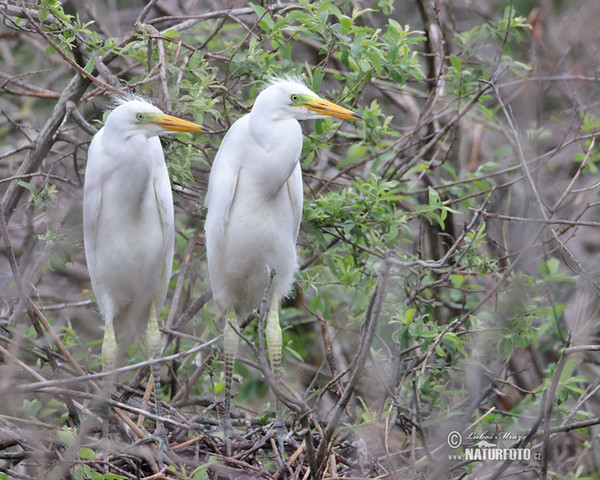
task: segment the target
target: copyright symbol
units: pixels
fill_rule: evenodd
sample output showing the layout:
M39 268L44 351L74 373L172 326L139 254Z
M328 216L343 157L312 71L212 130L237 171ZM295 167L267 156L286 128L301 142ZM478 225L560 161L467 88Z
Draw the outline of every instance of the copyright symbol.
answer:
M462 443L462 438L461 434L457 431L452 431L448 434L447 439L447 444L452 448L458 448Z

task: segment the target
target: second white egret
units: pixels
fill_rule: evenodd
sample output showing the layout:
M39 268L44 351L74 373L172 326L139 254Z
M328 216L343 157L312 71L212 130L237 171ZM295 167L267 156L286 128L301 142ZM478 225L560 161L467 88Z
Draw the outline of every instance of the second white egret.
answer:
M224 351L226 380L223 422L224 437L227 454L231 454L229 435L231 428L230 410L232 374L238 346L238 336L234 329L238 324L238 318L243 318L258 308L267 285L268 275L265 266L275 272L271 288L270 304L265 327L265 335L275 384L279 385L282 344L282 334L279 322L279 299L288 293L297 269L296 242L300 226L303 198L302 172L299 162L303 141L299 120L333 117L344 119L361 119L358 114L322 99L298 80L275 80L258 95L251 112L235 122L224 137L212 166L205 203L208 209L205 227L209 275L214 298L225 315ZM283 425L280 405L277 401L276 426L278 431L280 450L283 445Z
M104 371L114 370L117 362L117 346L115 328L130 340L146 326L145 341L152 359L160 353L161 341L157 317L163 306L171 273L174 247L174 216L171 186L162 148L158 135L170 131L193 132L206 132L201 126L165 114L148 102L136 99L125 100L110 113L104 125L93 138L89 148L84 187L83 216L85 253L92 286L105 323L105 329L102 347L102 365ZM152 370L155 386L156 416L161 417L160 369L158 364L153 364ZM155 435L159 440L159 454L166 435L161 421L157 421ZM108 435L108 419L105 418L104 435ZM112 385L109 381L108 396Z

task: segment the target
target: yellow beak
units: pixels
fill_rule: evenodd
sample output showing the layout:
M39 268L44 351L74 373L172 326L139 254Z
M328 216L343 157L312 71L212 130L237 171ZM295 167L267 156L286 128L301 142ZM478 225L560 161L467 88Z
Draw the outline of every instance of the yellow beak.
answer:
M326 100L316 97L311 97L303 106L319 114L343 119L363 119L360 115Z
M150 123L154 124L168 131L172 131L196 133L205 133L209 131L201 126L196 124L179 118L164 114L159 114L161 115L157 115L155 119L152 119Z

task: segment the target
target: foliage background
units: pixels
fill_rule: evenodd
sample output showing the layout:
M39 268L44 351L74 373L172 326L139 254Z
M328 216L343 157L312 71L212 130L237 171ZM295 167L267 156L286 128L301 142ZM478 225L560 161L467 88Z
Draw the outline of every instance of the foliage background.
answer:
M600 406L598 402L598 168L600 152L594 138L600 128L598 30L600 5L593 1L455 1L389 0L264 3L190 1L64 1L14 2L0 1L0 191L2 198L0 277L1 364L0 377L0 478L213 478L276 477L317 478L598 478ZM170 443L179 456L160 473L149 451L124 451L110 459L110 474L103 467L97 405L102 398L81 375L100 371L101 324L89 286L81 235L81 198L87 146L114 94L142 93L167 112L186 116L215 130L214 136L178 135L163 142L173 182L178 226L174 274L164 315L166 355L182 354L164 364L163 387L169 408ZM364 122L306 121L303 158L306 198L299 248L302 264L295 294L284 310L288 473L280 472L272 442L251 448L268 430L274 398L263 378L256 319L243 330L250 340L237 367L238 437L235 460L224 460L217 425L224 376L218 353L222 318L210 300L203 241L203 200L210 165L225 130L249 108L268 75L298 74L325 97L361 112ZM482 438L502 447L529 448L531 460L469 461L459 457ZM143 376L127 371L119 399L124 409L139 406ZM128 366L145 360L136 344L128 347ZM460 432L464 443L459 449L448 446L450 432Z

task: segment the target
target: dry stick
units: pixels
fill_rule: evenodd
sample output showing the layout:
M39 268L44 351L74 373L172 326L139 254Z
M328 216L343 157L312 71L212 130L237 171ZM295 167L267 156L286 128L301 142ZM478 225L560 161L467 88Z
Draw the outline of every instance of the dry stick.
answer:
M92 136L98 132L98 128L94 126L87 122L83 116L79 111L76 106L75 102L69 101L66 105L66 114L71 117L80 128L88 134Z
M178 279L169 314L166 323L165 329L161 329L161 331L167 331L167 337L163 339L161 350L161 357L175 336L173 333L169 333L170 330L176 330L180 329L187 324L204 305L212 298L212 293L210 289L206 291L183 312L175 324L171 327L183 285L183 281L191 258L191 252L193 243L190 242L184 258L184 270ZM148 372L148 367L144 367L138 371L129 384L129 387L135 389L141 382Z
M210 289L206 291L185 310L174 324L172 328L174 330L179 330L185 326L204 306L212 297L212 292Z
M485 211L471 207L468 208L474 212L480 213L487 217L514 222L525 223L529 223L551 225L583 226L588 227L593 227L597 228L600 227L600 222L555 219L547 218L549 219L531 218L504 215Z
M352 374L344 391L334 408L324 432L316 454L313 458L315 463L311 464L311 469L315 478L320 478L326 465L325 459L327 458L331 439L337 427L340 417L358 384L368 357L385 296L391 263L390 258L387 254L380 271L378 279L370 299L364 322L361 328L361 338L357 353L351 366ZM306 436L307 453L314 449L309 431Z
M171 112L172 106L172 102L168 90L166 64L166 60L163 41L162 41L160 33L153 25L149 25L148 28L150 34L149 41L156 40L156 42L158 53L158 59L159 71L158 78L160 87L161 101L161 106L164 106L168 112ZM148 47L149 55L152 49ZM150 62L148 62L149 66Z
M6 357L11 359L14 363L20 367L34 378L39 381L45 381L45 378L43 377L30 367L12 354L11 352L7 350L2 346L0 344L0 353Z
M102 378L111 375L119 374L155 364L168 362L194 354L214 344L221 340L222 334L208 341L194 347L186 351L160 358L151 359L131 365L122 367L109 371L92 374L84 374L79 377L51 380L43 382L39 382L16 386L18 392L37 391L41 391L48 388Z
M331 337L329 331L327 323L323 317L322 313L318 310L313 314L319 322L321 328L323 343L325 351L326 357L327 362L331 370L332 377L336 377L338 374L338 370L335 359L335 356L333 352ZM343 386L341 380L337 381L338 395L343 391Z
M55 141L55 135L62 124L65 116L67 103L71 101L77 103L91 82L90 78L76 73L63 91L52 112L35 141L34 146L20 166L17 175L27 175L37 171ZM14 180L5 191L0 207L8 222L25 189ZM127 44L133 37L138 28L137 24L145 19L158 0L150 0L139 15L135 27L120 41L118 47ZM108 64L118 56L115 52L111 51L104 56L101 60L104 65ZM18 9L20 16L25 16L30 12L21 12L27 9Z
M171 303L168 316L165 322L165 329L171 329L173 324L174 319L185 280L191 260L196 241L194 236L191 236L188 242L186 252L184 256L182 268L180 270ZM163 338L163 342L161 351L161 355L163 354L169 342L169 338Z
M83 76L107 91L113 93L121 93L118 89L102 81L83 68L67 55L48 35L36 21L32 17L27 8L22 9L28 20L28 22L33 28L50 46L56 50L63 59Z
M535 199L537 205L544 219L548 221L548 216L528 166L521 144L518 130L494 83L482 80L483 83L489 85L493 91L503 113L508 123L515 142L517 152L519 160ZM600 287L595 280L584 268L579 261L561 240L555 230L551 227L548 227L554 239L575 265L579 271L579 274L585 278L590 284L596 295L600 296Z
M567 426L562 426L554 428L550 427L550 419L554 403L554 399L560 379L562 371L565 367L567 358L569 354L581 351L579 347L571 347L571 339L572 331L569 330L567 338L565 342L563 350L559 359L549 388L544 389L541 404L540 414L526 437L520 439L510 448L517 448L527 444L535 435L543 419L544 423L542 437L543 437L542 450L542 469L539 477L543 480L547 479L548 458L549 444L550 434L555 433L569 431L575 428L582 428L600 423L600 419L595 419L591 421L581 422L585 425ZM494 480L499 478L512 462L510 459L505 461L489 480ZM594 350L600 350L600 346L594 346Z
M174 406L188 396L189 393L192 387L198 380L206 368L208 364L212 361L212 358L214 351L213 349L206 357L198 368L194 372L189 378L186 382L184 386L171 398L171 402Z
M231 9L215 11L203 14L184 16L169 16L156 18L149 21L148 24L153 25L167 21L182 21L182 22L169 28L168 30L172 29L178 31L184 30L190 28L197 23L206 20L223 17L231 17L247 15L256 15L256 11L252 8L248 7ZM273 4L268 7L266 11L276 11L288 8L301 8L299 5L291 3L287 3L285 4ZM167 30L160 32L164 34Z
M13 95L20 96L29 96L39 98L48 98L57 99L60 97L59 93L32 85L21 81L15 80L25 74L10 75L0 71L0 78L4 78L5 80L0 86L0 90ZM15 90L8 87L13 85L22 89L20 90ZM27 75L32 74L29 71Z
M66 104L70 101L77 101L81 96L89 84L89 80L76 74L66 87L55 106L51 115L40 132L34 144L34 148L30 150L27 156L20 166L16 176L29 175L37 170L48 153L54 141L54 136L61 125L66 111ZM8 222L24 190L16 180L9 184L4 194L1 209Z
M555 397L559 381L568 356L564 351L569 348L571 344L572 331L570 329L565 343L564 348L558 361L549 389L545 405L543 403L544 411L544 427L542 453L542 463L541 480L546 480L547 476L548 464L549 441L551 432L550 430L551 416Z
M600 425L600 417L598 417L593 419L577 422L571 424L558 426L550 429L551 434L567 432L577 429L590 427L591 426Z
M184 327L203 307L212 297L212 290L207 290L184 311L172 327L172 329L170 328L160 329L164 332L166 329L167 338L163 340L163 344L161 352L161 356L163 355L171 341L175 338L175 334L171 332L171 330L176 331ZM150 363L145 363L136 374L129 384L129 388L136 388L147 374ZM170 321L167 318L167 323ZM158 361L162 361L159 358Z
M552 214L556 211L570 192L575 182L580 175L586 167L595 144L596 137L593 137L591 141L587 152L577 171L573 177L571 181L561 196L557 201L551 210Z
M300 456L303 452L305 448L306 442L307 441L303 440L300 445L294 453L290 456L285 465L285 467L277 471L273 476L274 479L276 479L283 475L287 470L288 472L291 466Z
M129 404L111 400L110 403L113 407L113 408L131 412L133 414L146 416L148 418L155 421L160 420L177 428L188 430L203 428L205 426L197 423L183 423L168 417L160 417L155 414ZM51 394L59 395L63 395L67 394L74 398L80 398L93 401L106 400L104 393L100 395L79 390L74 390L54 387L52 388L41 390ZM145 434L143 434L143 438L147 438Z
M200 441L205 438L206 434L202 434L193 438L172 446L172 450L175 451L181 450L190 446Z
M6 219L0 208L0 233L9 262L20 300L25 307L31 323L35 330L38 338L45 338L40 325L40 320L33 308L29 300L28 295L25 294L23 280L12 247L8 231ZM63 397L69 413L69 417L75 425L79 425L80 421L72 401L67 395ZM48 346L41 347L54 373L60 371L55 358Z
M53 328L49 323L42 312L33 301L30 300L30 304L36 315L48 333L53 342L54 342L78 375L85 378L86 374L65 346ZM115 410L117 414L135 433L137 437L141 439L146 438L146 436L142 430L138 428L136 424L121 410L116 408ZM97 394L104 394L103 390L90 380L90 384Z

